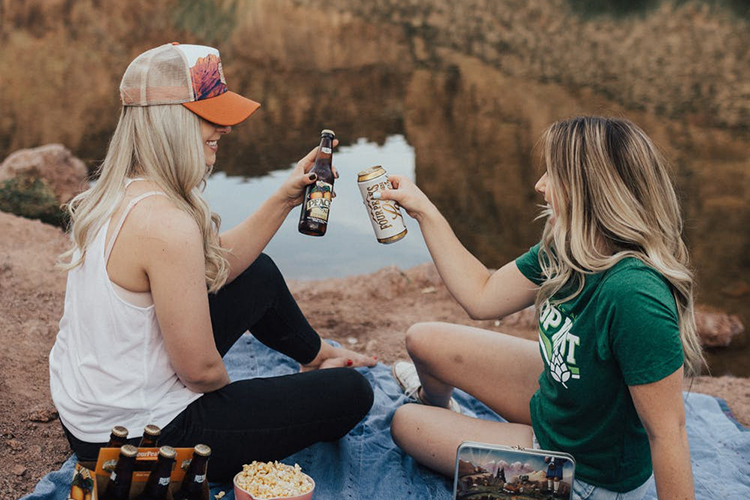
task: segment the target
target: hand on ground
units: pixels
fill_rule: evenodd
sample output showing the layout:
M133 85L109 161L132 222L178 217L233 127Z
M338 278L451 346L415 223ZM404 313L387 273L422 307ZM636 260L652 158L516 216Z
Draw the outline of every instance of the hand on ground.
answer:
M371 367L376 365L377 361L374 357L368 356L340 347L334 347L325 342L322 342L320 351L314 360L309 363L301 366L300 371L303 372L319 369L342 367Z

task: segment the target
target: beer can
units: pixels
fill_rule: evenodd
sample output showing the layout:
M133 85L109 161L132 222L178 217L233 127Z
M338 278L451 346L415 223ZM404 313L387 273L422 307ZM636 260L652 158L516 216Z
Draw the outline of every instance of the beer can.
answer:
M392 200L377 200L372 198L373 193L393 188L388 178L385 169L381 166L373 166L358 173L358 186L363 199L378 242L385 244L393 243L403 238L407 233L401 209L397 202Z

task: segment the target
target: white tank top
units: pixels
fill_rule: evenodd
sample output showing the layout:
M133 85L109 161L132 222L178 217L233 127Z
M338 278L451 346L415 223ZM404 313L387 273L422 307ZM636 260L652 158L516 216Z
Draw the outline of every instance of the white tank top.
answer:
M75 437L86 442L99 443L108 441L112 426L121 425L129 429L131 438L140 436L147 423L163 427L202 394L191 391L180 381L170 363L152 303L144 307L123 299L108 276L106 268L110 253L123 223L133 206L145 197L164 194L153 190L134 198L126 208L105 250L106 235L111 219L104 223L89 246L84 263L68 272L64 311L56 341L50 353L50 380L51 394L62 422Z

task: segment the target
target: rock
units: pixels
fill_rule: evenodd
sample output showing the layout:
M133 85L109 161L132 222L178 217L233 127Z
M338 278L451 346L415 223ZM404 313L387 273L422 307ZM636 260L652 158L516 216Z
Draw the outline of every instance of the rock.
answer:
M16 475L17 476L22 476L26 471L26 467L23 467L25 466L19 464L15 464L12 468L12 473Z
M23 449L23 446L19 440L15 439L10 439L7 443L10 448L14 451L19 451Z
M729 345L734 337L744 332L745 328L738 316L719 312L713 312L700 308L696 308L695 315L697 329L701 342L704 347L725 347Z
M45 180L30 172L25 172L4 181L0 181L0 211L9 213L32 219L37 219L53 225L62 226L64 222L64 212L60 209L60 205L52 188Z
M46 423L57 419L58 415L57 411L53 408L41 408L33 410L28 416L27 419L32 422L37 422Z
M5 181L24 174L31 177L43 179L52 189L55 194L58 204L66 203L77 194L87 188L87 170L85 164L79 159L73 156L70 150L59 144L50 144L41 147L16 151L7 157L0 167L0 182Z

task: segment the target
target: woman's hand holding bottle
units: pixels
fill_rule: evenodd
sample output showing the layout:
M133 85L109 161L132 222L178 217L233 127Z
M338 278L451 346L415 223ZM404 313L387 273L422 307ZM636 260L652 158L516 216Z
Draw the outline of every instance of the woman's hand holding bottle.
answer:
M309 170L313 167L317 153L319 147L315 147L307 155L297 162L295 167L281 186L277 192L279 196L290 209L296 207L302 203L306 187L316 181L315 174L308 174ZM335 179L339 177L337 170L332 166ZM332 142L334 147L340 142L336 139Z

